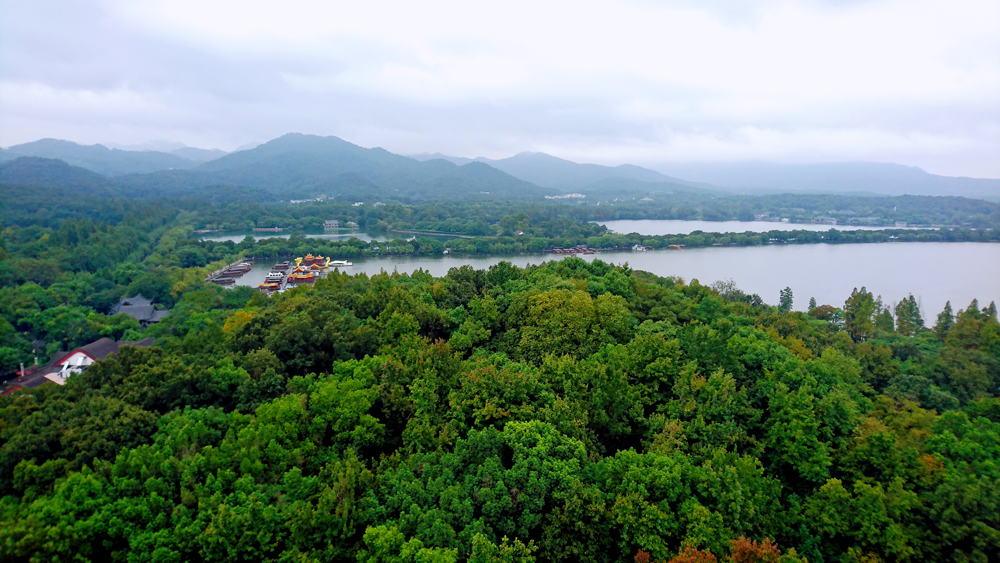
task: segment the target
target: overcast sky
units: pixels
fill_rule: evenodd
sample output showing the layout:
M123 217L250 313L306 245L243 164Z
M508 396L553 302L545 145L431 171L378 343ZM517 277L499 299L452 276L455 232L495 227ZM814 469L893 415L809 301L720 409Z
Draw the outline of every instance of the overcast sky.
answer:
M505 157L520 151L542 151L569 159L607 164L700 161L880 161L915 165L939 174L1000 178L1000 3L995 0L812 1L569 1L441 2L197 0L0 0L0 146L53 137L84 143L142 144L160 140L226 150L293 131L338 136L366 147L380 146L397 153L440 152L461 156Z

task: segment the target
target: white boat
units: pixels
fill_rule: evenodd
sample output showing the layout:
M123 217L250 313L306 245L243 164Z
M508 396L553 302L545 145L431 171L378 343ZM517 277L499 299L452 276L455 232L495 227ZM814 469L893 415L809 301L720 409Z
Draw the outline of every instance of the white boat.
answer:
M353 261L337 260L332 260L328 262L328 267L344 267L353 266Z
M284 278L285 274L282 272L274 271L270 271L266 276L266 281L270 282L273 281L280 281Z
M644 252L648 250L648 248L644 246L637 244L632 247L632 251Z

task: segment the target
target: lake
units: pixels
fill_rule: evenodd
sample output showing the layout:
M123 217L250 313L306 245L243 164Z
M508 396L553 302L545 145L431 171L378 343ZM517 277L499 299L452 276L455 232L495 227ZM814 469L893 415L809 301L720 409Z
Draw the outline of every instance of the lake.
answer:
M833 229L848 231L853 230L878 230L896 227L880 227L837 225L823 225L754 221L749 222L733 221L669 220L615 220L596 222L607 227L613 232L623 234L636 233L649 236L657 235L689 234L695 231L726 233L767 232L774 230L785 231L799 230L824 232Z
M597 258L613 264L628 263L634 270L645 270L660 276L678 276L687 281L695 279L706 285L719 280L733 279L739 288L748 293L758 293L768 304L777 304L781 288L792 287L795 310L806 310L810 296L819 303L842 307L854 287L865 287L888 303L897 302L911 293L917 298L926 324L932 325L948 299L955 310L966 307L974 297L985 307L992 300L1000 302L1000 243L883 243L878 244L855 244L773 245L754 247L716 247L640 252L605 252L582 257L588 261ZM564 259L565 255L545 254L506 256L474 256L458 255L438 257L399 256L357 260L345 271L372 275L384 270L409 273L421 268L438 277L446 275L449 269L467 264L477 269L487 268L503 260L521 267L546 261ZM262 282L272 263L258 263L251 272L239 279L239 284L255 286Z

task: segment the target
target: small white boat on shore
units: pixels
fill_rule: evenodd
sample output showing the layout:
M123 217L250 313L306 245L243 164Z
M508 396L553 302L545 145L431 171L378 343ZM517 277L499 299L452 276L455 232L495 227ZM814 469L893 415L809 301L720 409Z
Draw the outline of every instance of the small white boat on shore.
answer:
M327 267L346 267L353 266L353 261L337 260L332 260L328 262Z

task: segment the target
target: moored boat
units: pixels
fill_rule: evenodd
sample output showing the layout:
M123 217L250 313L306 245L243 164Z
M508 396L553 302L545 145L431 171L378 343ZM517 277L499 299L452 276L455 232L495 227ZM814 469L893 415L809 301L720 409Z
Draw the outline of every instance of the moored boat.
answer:
M344 267L353 266L353 262L344 260L330 260L327 265L329 267Z

